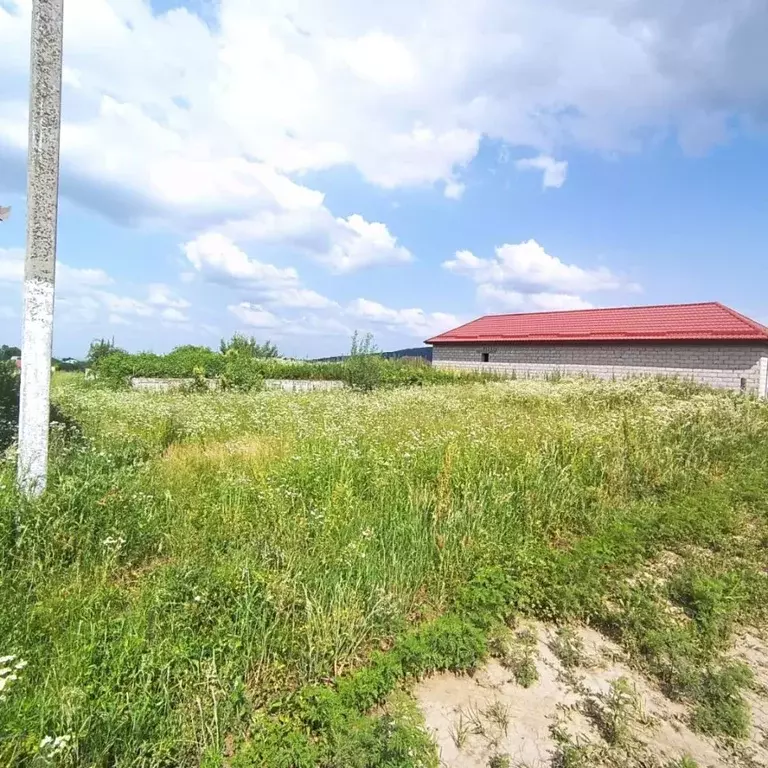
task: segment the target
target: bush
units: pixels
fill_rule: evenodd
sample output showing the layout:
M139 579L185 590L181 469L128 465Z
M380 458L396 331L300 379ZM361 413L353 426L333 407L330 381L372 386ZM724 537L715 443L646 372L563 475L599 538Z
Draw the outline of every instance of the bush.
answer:
M222 339L220 345L220 352L224 355L235 353L236 354L242 354L248 357L270 359L277 358L279 354L277 347L269 339L263 344L259 344L253 336L247 338L244 334L235 333L229 341Z
M251 392L263 389L264 379L257 360L242 353L227 354L224 371L221 381L222 389L242 392Z
M20 377L14 363L3 361L0 365L0 452L8 447L14 440L16 435L19 413L19 403Z
M361 336L356 331L353 337L351 349L349 358L345 361L343 375L345 380L352 388L364 391L370 391L380 387L384 378L384 369L387 363L380 355L378 350L374 343L372 333Z
M116 346L114 339L99 338L92 341L90 345L86 360L89 364L94 365L101 359L117 352L124 352Z
M18 430L21 375L13 362L0 361L0 452L6 449L15 441ZM67 418L55 405L51 404L50 409L50 421L66 425L69 428L73 428L74 424L71 419Z
M189 345L178 347L166 355L143 352L132 354L113 348L105 354L98 354L93 363L93 369L102 383L112 388L126 387L131 377L154 378L199 378L202 372L203 378L238 377L245 372L246 365L251 377L259 376L263 379L342 380L354 389L368 391L381 387L420 386L454 383L470 383L496 380L501 377L485 374L447 371L435 368L419 359L408 358L391 360L383 358L377 349L370 334L362 337L355 333L350 356L343 363L286 360L274 356L278 350L268 342L259 346L254 340L236 335L230 342L222 342L221 348L224 352L217 352L206 347ZM251 361L247 364L239 361L231 364L229 360L235 356Z

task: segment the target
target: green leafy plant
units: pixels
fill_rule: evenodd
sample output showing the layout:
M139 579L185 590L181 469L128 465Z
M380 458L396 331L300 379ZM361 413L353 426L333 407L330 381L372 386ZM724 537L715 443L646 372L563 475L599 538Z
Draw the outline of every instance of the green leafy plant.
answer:
M17 347L4 344L0 346L0 362L8 361L15 357L17 358L21 356L21 349Z
M277 358L279 354L277 347L268 340L260 345L253 336L249 337L239 333L235 333L230 340L222 339L220 343L220 351L222 355L236 354L256 358L268 359Z
M88 364L94 365L104 358L110 355L124 352L116 346L114 338L110 339L102 338L92 340L86 358Z
M361 336L356 330L351 343L350 354L344 364L344 377L349 386L360 391L371 391L381 386L383 380L386 364L374 342L372 334L368 333Z
M226 355L224 371L221 380L222 389L240 392L251 392L263 389L264 381L259 365L255 358L242 353L235 353Z
M557 657L566 669L571 669L579 665L583 662L584 652L583 642L575 630L571 627L563 626L558 629L555 637L550 645L552 651Z
M8 447L13 441L16 435L19 413L19 395L20 377L14 363L2 361L0 365L0 452Z

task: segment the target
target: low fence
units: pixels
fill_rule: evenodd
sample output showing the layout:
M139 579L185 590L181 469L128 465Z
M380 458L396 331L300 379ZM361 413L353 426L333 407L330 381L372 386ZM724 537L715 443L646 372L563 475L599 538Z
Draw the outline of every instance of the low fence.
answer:
M338 380L310 380L288 379L265 379L264 384L266 390L279 390L291 392L302 392L339 389L346 387L345 382ZM155 392L164 392L182 389L193 384L195 380L188 378L165 379L149 378L139 378L131 378L131 387L137 390ZM219 388L219 382L215 379L205 379L206 385L213 390Z
M311 391L340 389L346 387L345 382L338 380L311 380L289 379L267 379L264 381L265 389L301 392Z

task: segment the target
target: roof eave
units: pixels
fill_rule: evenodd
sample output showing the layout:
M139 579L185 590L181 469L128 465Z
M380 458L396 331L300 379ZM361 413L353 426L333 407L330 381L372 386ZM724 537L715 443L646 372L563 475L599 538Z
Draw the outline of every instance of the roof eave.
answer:
M477 343L515 343L534 342L545 343L568 342L721 342L749 342L768 343L768 335L755 334L755 335L726 336L710 335L688 335L670 336L666 335L626 336L619 335L609 336L539 336L535 335L512 337L498 337L472 336L444 338L440 336L425 340L424 344Z

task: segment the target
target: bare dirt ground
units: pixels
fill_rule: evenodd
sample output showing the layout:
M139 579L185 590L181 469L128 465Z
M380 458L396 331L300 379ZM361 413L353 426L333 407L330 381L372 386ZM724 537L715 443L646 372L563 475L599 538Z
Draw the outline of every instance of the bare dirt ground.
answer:
M414 693L439 750L441 765L451 768L588 768L595 766L657 768L697 766L701 768L755 768L768 765L768 641L754 633L740 635L732 654L750 665L757 683L747 696L752 709L752 730L746 743L726 744L693 732L688 725L690 712L684 704L667 699L652 682L629 666L621 648L590 628L577 628L565 636L544 624L529 623L516 629L516 633L502 653L470 677L442 674L420 682Z

